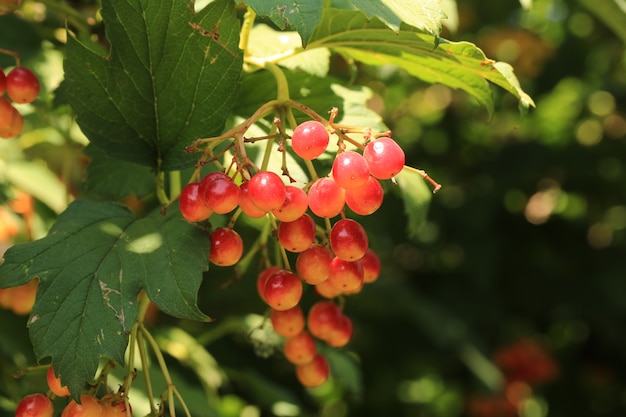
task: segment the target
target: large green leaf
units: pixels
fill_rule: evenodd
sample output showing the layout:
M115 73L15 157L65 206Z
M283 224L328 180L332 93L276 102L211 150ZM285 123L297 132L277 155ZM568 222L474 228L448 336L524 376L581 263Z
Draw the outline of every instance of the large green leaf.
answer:
M246 3L254 10L257 15L264 17L268 17L280 30L293 29L298 32L302 40L302 43L305 47L307 43L322 15L322 0L292 0L288 1L262 0L247 0Z
M229 0L216 0L196 14L186 1L112 0L102 2L102 16L111 50L107 57L100 56L72 37L68 38L63 97L76 111L78 124L89 139L111 157L168 170L180 169L194 164L196 156L184 153L184 148L195 138L215 135L221 130L230 111L236 94L243 53L238 49L239 27L233 2Z
M143 288L162 311L177 317L201 320L209 320L197 307L197 294L202 278L202 273L208 269L209 238L207 234L183 220L179 212L173 206L165 216L156 210L144 218L137 218L125 208L115 204L76 200L62 213L46 238L14 246L5 253L4 262L0 267L0 288L20 285L34 278L40 279L37 299L29 323L31 337L38 359L50 357L62 380L75 393L81 392L84 383L93 380L100 357L108 357L122 363L128 340L128 334L137 316L137 295Z
M325 11L321 22L311 39L308 48L328 48L349 57L370 65L394 65L402 68L412 75L428 83L438 83L465 91L474 97L492 114L494 106L490 82L503 88L516 96L523 107L535 106L532 99L522 90L510 66L488 59L478 47L469 42L451 42L438 38L434 35L403 26L397 33L388 28L386 24L377 19L369 19L362 12L331 9Z

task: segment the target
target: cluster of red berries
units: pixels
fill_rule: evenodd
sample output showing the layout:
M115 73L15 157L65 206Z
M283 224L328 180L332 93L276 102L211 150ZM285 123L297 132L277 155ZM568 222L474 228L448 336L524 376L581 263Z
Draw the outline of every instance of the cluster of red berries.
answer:
M362 216L373 214L382 204L384 191L380 181L392 179L404 168L405 154L399 145L389 136L378 136L352 151L340 146L328 175L314 180L303 187L295 186L287 174L281 175L268 170L258 170L246 178L242 169L232 177L222 172L213 172L185 186L178 197L181 215L190 222L207 220L213 213L226 214L236 209L253 218L267 216L275 226L274 235L285 253L296 254L295 267L270 265L258 275L257 288L260 297L271 309L271 322L276 332L285 338L283 349L286 358L295 365L298 378L304 386L312 387L322 384L330 376L327 360L316 348L316 342L321 341L332 347L341 347L347 344L352 334L351 320L334 301L337 297L357 294L366 284L376 280L380 272L380 259L370 247L367 233L360 223L345 216L345 207ZM330 139L329 129L320 121L311 120L297 125L290 138L291 148L296 155L307 161L315 160L327 151ZM209 260L215 265L234 266L243 256L244 246L241 236L229 225L211 231ZM320 298L309 310L306 319L300 304L305 284L312 285ZM318 224L317 219L325 223L326 228ZM330 220L340 216L336 222Z
M39 94L40 88L40 84L36 75L26 67L17 66L5 75L4 69L0 68L0 138L11 138L17 136L22 130L24 121L22 116L12 103L24 104L33 102ZM9 99L4 97L5 92Z
M132 410L130 404L122 398L113 394L108 394L100 399L90 394L84 394L80 396L80 402L73 400L69 401L61 413L61 417L124 417L132 415ZM54 407L51 397L70 397L70 391L66 386L62 386L59 377L57 377L52 367L49 367L47 373L47 381L50 391L48 395L41 393L35 393L27 395L21 400L16 409L15 417L52 417L54 414Z

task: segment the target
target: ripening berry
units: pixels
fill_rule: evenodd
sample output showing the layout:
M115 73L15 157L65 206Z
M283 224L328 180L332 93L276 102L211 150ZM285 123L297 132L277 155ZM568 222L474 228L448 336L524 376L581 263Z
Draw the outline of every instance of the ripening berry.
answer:
M74 400L72 400L67 404L60 417L102 417L103 412L104 410L102 404L92 395L84 394L80 396L80 403L78 403Z
M330 263L334 256L330 249L325 246L314 244L299 254L296 260L296 270L300 278L305 282L311 285L315 285L326 280L328 278Z
M123 399L119 398L117 400L109 401L104 401L103 397L102 410L102 417L125 417L129 415L132 416L132 408L131 404L124 401Z
M359 260L363 268L364 276L363 283L369 283L373 282L377 280L380 274L381 268L381 263L379 258L377 254L372 249L368 249L365 255Z
M230 212L236 208L239 204L239 195L240 191L238 186L226 175L221 173L210 173L202 181L199 187L199 191L201 198L205 205L215 213L220 214L225 214Z
M33 279L27 283L11 288L12 292L12 301L11 310L17 315L26 315L31 313L35 302L38 285L38 279Z
M253 202L249 195L249 181L244 181L240 186L239 201L239 205L243 213L252 218L259 218L265 216L268 212L268 210L263 210L257 207Z
M283 347L283 351L288 361L296 365L305 364L313 360L316 353L316 346L315 341L311 334L305 330L303 330L298 334L287 339Z
M334 302L324 300L322 301L317 301L309 310L307 317L307 327L312 335L321 340L326 340L337 327L343 313L339 307Z
M339 186L347 190L361 186L366 183L370 175L369 169L367 163L361 154L354 151L345 151L337 155L332 166L332 176Z
M268 211L281 207L286 197L286 189L282 180L278 174L270 171L262 171L252 176L249 181L248 190L248 196L254 205L261 210Z
M340 214L344 207L345 203L345 191L336 183L334 179L327 177L317 179L308 190L309 207L314 214L319 217L330 218L334 217Z
M210 237L210 241L211 245L209 255L209 260L214 264L222 266L231 266L237 263L243 254L243 241L239 234L233 229L224 227L220 227L211 232Z
M339 258L346 261L354 261L363 257L368 249L369 242L367 234L365 230L357 221L350 219L341 219L334 224L331 230L329 241L333 252Z
M291 252L299 253L309 248L314 242L316 234L316 226L312 217L307 214L303 214L300 218L290 222L281 222L278 227L277 236L280 244L287 250Z
M373 213L381 207L384 197L384 191L382 186L378 180L372 176L369 177L365 184L355 188L345 190L345 203L354 213L365 216Z
M326 149L329 143L329 135L324 125L320 122L311 120L303 122L295 128L291 140L291 146L295 153L302 158L308 160L313 160L320 156Z
M11 99L13 101L17 103L30 103L35 100L39 93L40 85L38 78L34 73L27 68L23 67L14 67L6 76L6 93Z
M272 310L270 314L270 319L273 329L279 335L288 338L292 337L300 333L305 328L305 320L303 312L300 306L297 305L289 309L281 311L277 310Z
M325 341L330 346L335 348L339 348L347 345L350 340L352 336L353 329L352 322L350 318L343 313L335 324L335 328L331 330Z
M56 376L52 366L49 366L47 373L47 382L50 389L56 396L61 397L66 397L70 395L70 392L67 386L62 386L60 378Z
M198 182L193 182L184 186L179 197L179 208L182 216L187 220L191 222L199 222L207 219L212 215L212 210L205 205L200 195L199 191L200 183Z
M363 283L364 275L363 268L360 261L346 261L336 257L331 261L330 265L328 281L338 289L345 293L358 290Z
M300 365L296 365L296 374L299 381L304 387L316 387L321 385L328 380L330 372L329 364L325 356L319 353L317 353L310 362Z
M23 127L23 117L19 111L12 105L10 101L0 96L0 138L11 138L17 136L21 131Z
M344 292L336 287L327 279L323 281L315 284L315 292L322 297L328 299L333 299L339 296L344 294Z
M396 175L403 169L405 161L405 154L401 147L391 138L387 137L383 137L369 142L365 147L363 152L363 156L367 163L371 174L375 178L383 180L392 178Z
M52 417L54 413L54 409L52 401L45 395L41 393L35 393L26 396L20 401L16 409L15 417Z
M282 269L278 266L272 265L262 270L258 276L257 281L257 291L260 297L263 301L267 302L265 296L265 285L268 278L276 272Z
M268 305L274 309L280 311L287 310L299 304L303 291L303 284L299 277L290 271L284 270L280 270L269 277L266 281L264 291L265 298Z
M278 208L272 210L272 212L277 219L283 222L288 222L296 220L304 214L308 208L308 197L305 191L298 187L292 185L288 185L285 187L286 191L286 195L283 204Z

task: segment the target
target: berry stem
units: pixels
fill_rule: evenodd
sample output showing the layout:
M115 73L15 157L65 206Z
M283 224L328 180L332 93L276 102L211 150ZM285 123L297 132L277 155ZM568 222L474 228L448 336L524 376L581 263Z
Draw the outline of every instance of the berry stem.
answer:
M421 176L425 180L430 183L433 187L433 193L435 193L440 190L442 186L433 179L423 170L408 166L404 166L404 169L415 172Z
M20 56L19 52L6 49L2 48L0 48L0 53L7 55L13 56L15 58L16 62L16 67L19 67L20 65Z

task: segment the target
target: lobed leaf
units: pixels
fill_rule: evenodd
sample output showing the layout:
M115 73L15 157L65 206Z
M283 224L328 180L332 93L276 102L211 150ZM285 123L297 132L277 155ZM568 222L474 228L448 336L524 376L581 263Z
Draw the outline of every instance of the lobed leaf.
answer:
M311 39L309 48L327 48L368 65L393 65L402 68L412 75L428 83L437 83L465 91L472 96L492 114L494 105L491 89L489 82L496 84L516 96L523 107L534 106L531 98L524 93L510 67L487 58L480 49L470 42L452 42L438 38L434 35L403 26L397 33L389 29L386 24L377 19L369 20L365 14L356 11L334 10L325 10L322 20Z
M70 35L67 44L67 57L64 65L65 79L61 93L65 101L72 106L77 116L77 122L89 140L111 157L166 170L175 170L194 165L196 156L184 153L185 146L198 137L211 136L219 133L230 111L235 96L242 63L242 52L238 49L239 25L232 0L216 0L195 14L185 1L114 0L102 2L102 17L111 49L108 57L100 56Z
M144 218L137 218L125 208L116 204L76 200L60 216L46 237L36 241L13 246L5 253L4 262L0 267L0 288L20 285L34 278L39 280L37 299L28 324L37 359L52 357L52 363L71 392L80 393L84 383L93 379L101 357L108 357L122 364L130 331L138 313L137 294L144 289L152 301L163 311L176 317L203 320L209 320L198 308L196 302L203 271L208 269L207 255L209 247L209 236L183 220L178 211L174 209L162 216L157 209Z

